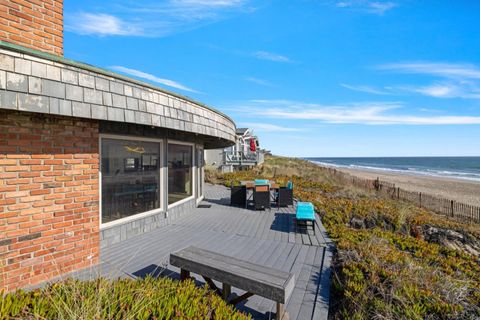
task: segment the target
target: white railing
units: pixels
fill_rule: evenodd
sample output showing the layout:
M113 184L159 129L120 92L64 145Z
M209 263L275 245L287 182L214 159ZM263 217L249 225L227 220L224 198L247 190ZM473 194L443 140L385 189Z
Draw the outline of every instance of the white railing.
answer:
M231 153L224 153L224 164L241 165L255 165L263 162L263 153L261 152L252 152L246 153L240 152L235 154Z

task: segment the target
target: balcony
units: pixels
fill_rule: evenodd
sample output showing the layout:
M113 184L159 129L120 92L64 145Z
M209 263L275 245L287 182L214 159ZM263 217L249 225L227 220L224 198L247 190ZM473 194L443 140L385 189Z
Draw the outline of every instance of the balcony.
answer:
M258 165L264 162L264 155L263 151L257 151L255 152L250 152L246 153L242 152L239 152L235 154L231 153L224 153L224 157L223 161L225 165L242 166L253 166Z

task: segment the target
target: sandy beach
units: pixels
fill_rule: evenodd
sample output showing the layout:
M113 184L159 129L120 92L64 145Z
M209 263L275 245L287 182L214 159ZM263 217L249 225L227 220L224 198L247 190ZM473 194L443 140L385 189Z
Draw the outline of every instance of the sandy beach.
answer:
M465 180L436 177L431 177L392 173L387 173L380 171L337 168L340 171L346 172L361 178L370 179L375 179L378 177L382 180L388 182L393 183L397 186L406 190L420 192L429 194L473 205L480 206L480 182L470 181Z

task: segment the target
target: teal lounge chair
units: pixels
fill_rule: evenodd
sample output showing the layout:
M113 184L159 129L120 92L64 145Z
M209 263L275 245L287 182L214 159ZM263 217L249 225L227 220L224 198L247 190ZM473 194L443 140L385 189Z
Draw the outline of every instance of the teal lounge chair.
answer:
M315 235L315 212L313 204L309 202L297 202L296 215L296 219L297 223L302 222L304 222L306 227L308 227L308 222L311 222L314 233Z

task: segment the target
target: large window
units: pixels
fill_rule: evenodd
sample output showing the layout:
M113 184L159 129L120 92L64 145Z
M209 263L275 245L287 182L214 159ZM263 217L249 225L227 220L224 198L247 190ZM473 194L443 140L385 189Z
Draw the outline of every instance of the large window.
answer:
M168 204L171 204L183 199L190 197L192 194L192 170L193 150L192 146L188 145L170 143L168 146Z
M102 203L102 223L105 223L137 214L160 208L160 143L156 142L136 141L129 140L109 139L104 138L101 143Z

